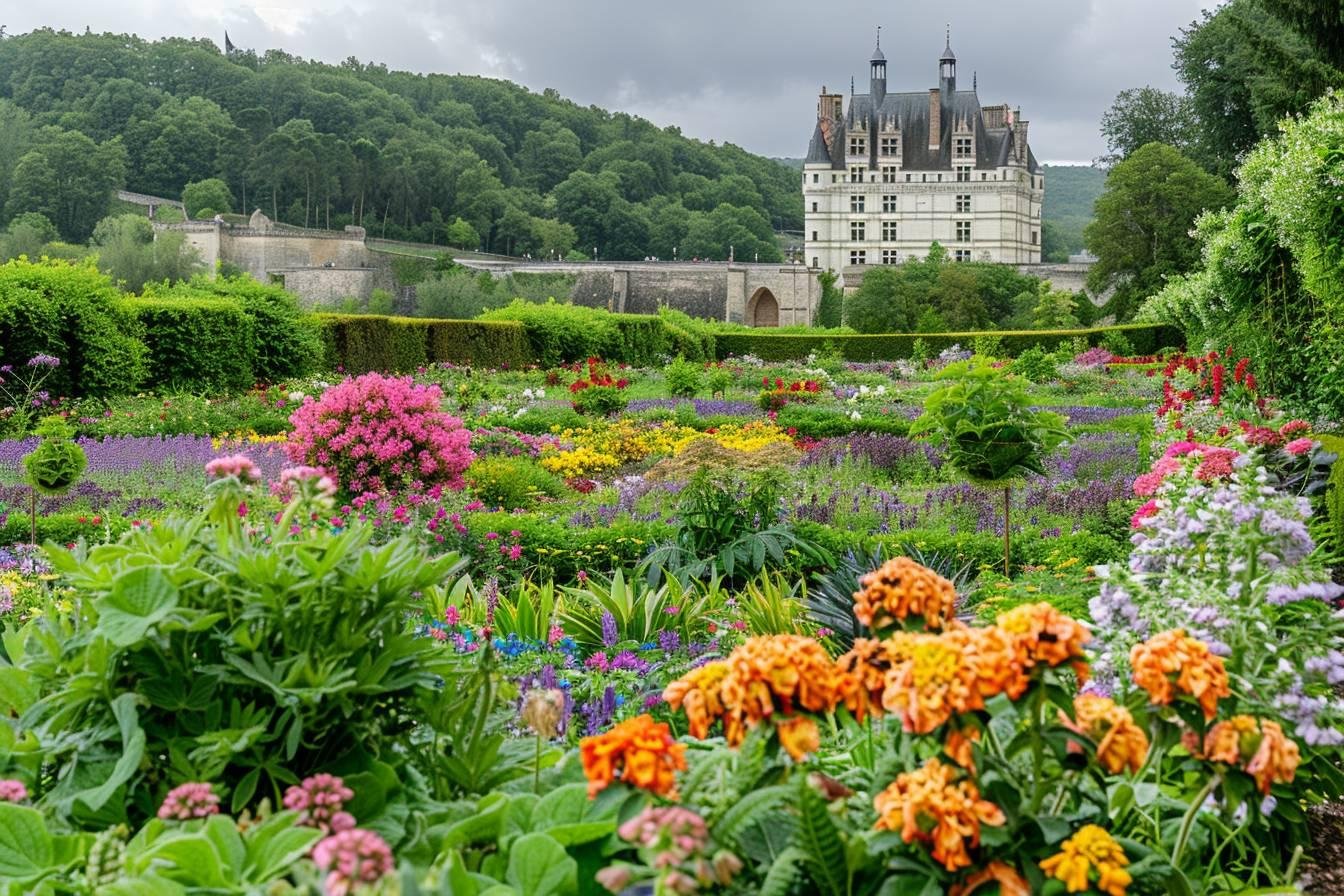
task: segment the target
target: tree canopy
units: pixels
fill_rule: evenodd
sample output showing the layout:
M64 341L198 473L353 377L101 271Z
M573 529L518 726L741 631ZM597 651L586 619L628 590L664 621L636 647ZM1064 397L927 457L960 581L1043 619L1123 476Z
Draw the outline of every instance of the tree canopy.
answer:
M283 223L329 228L361 224L373 235L442 244L464 242L473 230L472 248L520 254L567 254L575 249L607 258L670 256L670 248L695 238L697 255L724 259L731 244L738 256L780 260L772 231L802 228L802 203L795 170L732 145L701 142L633 116L575 104L552 91L535 94L509 82L478 77L400 72L350 59L337 66L303 60L280 51L222 53L209 41L43 31L0 40L0 225L26 211L45 214L67 240L84 241L107 211L109 194L118 187L165 197L181 197L188 185L219 179L227 189L195 208L225 212L213 204L229 195L232 209L246 214L258 207Z

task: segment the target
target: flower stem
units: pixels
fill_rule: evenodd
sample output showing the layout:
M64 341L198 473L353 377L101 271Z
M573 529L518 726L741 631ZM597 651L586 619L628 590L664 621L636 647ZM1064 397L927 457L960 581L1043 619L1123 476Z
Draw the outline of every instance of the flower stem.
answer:
M1193 829L1195 820L1205 800L1221 782L1223 776L1219 773L1211 776L1205 786L1197 793L1183 819L1173 848L1171 862L1172 866L1179 869L1179 862Z

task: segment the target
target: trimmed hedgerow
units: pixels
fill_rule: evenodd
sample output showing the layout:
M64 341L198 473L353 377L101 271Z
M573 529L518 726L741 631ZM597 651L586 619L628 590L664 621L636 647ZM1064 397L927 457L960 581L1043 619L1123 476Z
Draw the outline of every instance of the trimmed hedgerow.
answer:
M21 365L38 353L53 355L62 361L45 386L54 395L105 396L134 391L145 377L145 347L137 336L138 322L121 301L121 294L109 278L87 262L72 263L58 260L30 261L18 259L0 265L0 364Z
M846 359L856 361L893 360L912 357L916 340L920 340L934 353L956 344L970 348L979 337L995 336L1004 354L1014 356L1033 346L1049 350L1081 338L1093 346L1111 334L1125 335L1138 354L1150 354L1160 346L1184 343L1179 329L1163 325L1143 324L1128 324L1117 326L1070 330L1009 331L946 333L859 334L787 334L764 331L721 333L716 336L716 351L719 358L749 354L768 360L789 360L807 357L810 352L819 351L829 342L838 348Z
M222 298L130 298L123 303L138 319L148 353L149 383L152 387L193 391L202 389L221 392L245 390L255 382L250 347L254 343L253 323L237 302Z
M511 322L428 320L428 349L430 360L437 362L446 361L480 367L506 369L524 367L533 361L525 329L522 325Z
M362 315L319 314L319 318L326 366L350 373L382 372L408 372L429 362L447 361L492 368L524 367L533 360L523 326L519 324L472 321L454 321Z

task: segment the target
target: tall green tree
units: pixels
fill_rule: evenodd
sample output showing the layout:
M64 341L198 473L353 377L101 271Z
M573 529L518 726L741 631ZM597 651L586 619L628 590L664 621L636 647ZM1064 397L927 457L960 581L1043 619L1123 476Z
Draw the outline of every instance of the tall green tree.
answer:
M1181 95L1147 86L1142 88L1125 90L1118 94L1110 108L1102 115L1101 132L1106 141L1110 155L1107 161L1114 163L1129 157L1134 151L1149 143L1162 143L1174 146L1190 156L1196 141L1196 123L1189 99Z
M1087 249L1099 258L1089 273L1088 288L1098 294L1112 288L1116 290L1109 307L1119 320L1125 320L1138 302L1162 288L1167 278L1190 270L1199 261L1199 247L1190 234L1196 218L1205 210L1216 210L1230 203L1234 193L1224 181L1201 168L1175 148L1157 142L1140 148L1113 168L1107 178L1106 188L1095 207L1096 218L1085 230Z
M81 133L47 125L34 134L31 150L20 159L14 170L6 208L7 216L11 218L28 211L40 212L55 224L63 237L72 242L82 242L88 238L97 222L107 211L114 191L124 184L126 152L119 138L99 144Z
M216 214L233 212L234 198L226 183L216 177L187 184L182 193L182 201L189 218L199 218L202 211L209 211Z

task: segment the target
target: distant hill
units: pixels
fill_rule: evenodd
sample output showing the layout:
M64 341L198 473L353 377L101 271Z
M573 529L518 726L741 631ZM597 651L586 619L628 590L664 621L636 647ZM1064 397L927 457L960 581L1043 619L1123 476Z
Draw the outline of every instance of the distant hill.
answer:
M61 32L43 29L0 39L0 226L25 211L46 214L66 240L84 242L118 190L180 198L186 184L218 177L232 194L230 206L209 211L249 213L258 207L274 220L309 227L363 226L371 236L543 257L574 252L613 260L672 255L724 258L732 245L740 256L780 260L774 230L801 230L803 203L795 170L736 146L696 140L628 114L578 105L550 89L537 94L510 82L471 76L402 72L351 57L336 66L303 59L278 50L224 52L207 40Z
M1105 187L1106 171L1090 166L1055 166L1045 165L1044 170L1046 185L1043 215L1045 226L1055 231L1055 246L1062 247L1064 255L1081 252L1083 247L1083 230L1092 219L1094 203ZM1054 248L1049 244L1053 241L1047 239L1047 248Z

